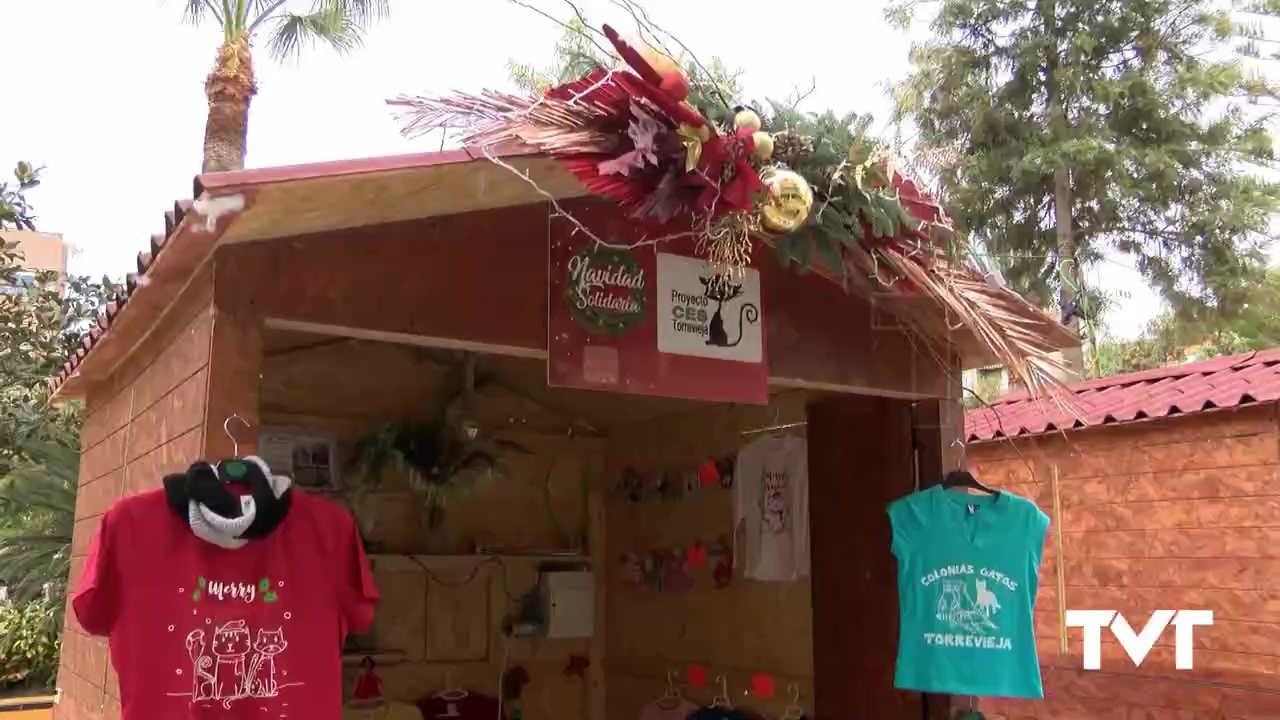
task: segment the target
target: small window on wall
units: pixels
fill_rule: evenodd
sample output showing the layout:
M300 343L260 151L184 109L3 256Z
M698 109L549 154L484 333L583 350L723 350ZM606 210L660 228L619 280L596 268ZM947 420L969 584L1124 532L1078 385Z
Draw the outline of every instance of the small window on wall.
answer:
M320 432L282 428L263 428L259 437L259 455L272 469L274 473L289 476L297 487L305 490L321 492L338 490L340 486L339 469L337 461L337 441L334 435Z

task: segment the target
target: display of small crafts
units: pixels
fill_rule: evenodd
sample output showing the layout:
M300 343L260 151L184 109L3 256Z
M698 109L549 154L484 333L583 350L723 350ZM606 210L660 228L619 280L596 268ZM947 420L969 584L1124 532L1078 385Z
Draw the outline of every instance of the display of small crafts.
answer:
M621 558L625 580L628 585L661 593L680 593L689 591L698 583L694 572L710 566L710 579L714 588L721 589L729 585L733 577L733 553L727 538L721 537L709 546L699 541L686 548L676 548L627 551Z
M721 458L704 460L692 468L663 470L647 476L634 468L628 467L623 472L618 485L618 494L628 502L639 503L649 499L676 501L697 493L703 489L717 487L728 489L732 487L735 467L735 457L728 456Z

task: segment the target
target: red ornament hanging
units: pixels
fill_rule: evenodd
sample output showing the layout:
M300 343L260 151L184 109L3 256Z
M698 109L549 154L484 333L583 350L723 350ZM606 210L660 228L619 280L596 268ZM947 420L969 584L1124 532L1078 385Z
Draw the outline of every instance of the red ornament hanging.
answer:
M375 670L375 663L371 657L366 656L362 661L363 672L357 677L353 693L353 699L359 701L375 700L383 697L382 681Z
M719 483L720 479L720 473L715 460L707 460L700 465L698 470L699 480L704 487L712 487Z
M758 697L765 698L772 698L775 693L775 682L773 676L763 673L752 675L751 682L751 692Z

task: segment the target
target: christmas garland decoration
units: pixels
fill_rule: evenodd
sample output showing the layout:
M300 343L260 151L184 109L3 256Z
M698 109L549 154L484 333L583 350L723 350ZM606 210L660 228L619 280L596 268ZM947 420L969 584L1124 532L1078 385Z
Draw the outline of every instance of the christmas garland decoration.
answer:
M962 324L1034 395L1059 395L1061 365L1036 322L1028 319L1029 303L1009 291L991 284L967 262L967 253L943 208L899 168L881 146L865 136L866 123L854 116L812 115L774 104L768 112L732 104L673 59L643 42L629 42L607 25L601 29L620 60L615 67L597 69L533 98L492 91L475 94L455 93L438 97L401 97L388 102L403 109L406 135L452 128L465 145L478 146L494 161L515 172L486 149L513 143L532 147L558 160L594 194L617 203L634 221L659 227L686 227L715 271L732 283L751 259L753 239L772 245L780 262L808 269L818 257L821 267L845 285L871 296L928 297L944 309L945 326L904 304L894 312L928 337L944 336Z

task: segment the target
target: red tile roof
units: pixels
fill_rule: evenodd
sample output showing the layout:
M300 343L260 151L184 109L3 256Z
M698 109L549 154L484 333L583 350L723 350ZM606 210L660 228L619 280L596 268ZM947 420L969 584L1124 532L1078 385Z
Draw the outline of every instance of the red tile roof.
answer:
M1068 386L1076 404L1077 414L1064 410L1051 401L1034 401L1024 392L1012 393L985 407L966 412L965 435L968 441L982 441L1194 413L1207 410L1280 400L1280 348L1228 356L1155 370L1123 374L1076 383Z
M96 319L96 323L82 341L82 346L65 362L63 367L49 383L54 390L71 375L83 359L109 329L120 311L125 307L136 290L147 282L146 276L154 261L181 223L192 204L192 200L181 200L175 202L172 210L166 212L164 216L165 232L150 236L149 250L138 253L136 259L136 271L127 274L123 285L117 292L113 300L107 303Z

